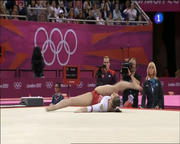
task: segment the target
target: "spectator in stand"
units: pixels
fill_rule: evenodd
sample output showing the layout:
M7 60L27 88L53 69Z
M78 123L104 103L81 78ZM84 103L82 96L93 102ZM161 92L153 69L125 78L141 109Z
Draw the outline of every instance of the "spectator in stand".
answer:
M87 18L89 14L89 10L90 10L88 7L88 5L85 5L85 8L83 8L83 12L86 19Z
M143 20L143 18L141 14L139 14L138 19L139 22L142 22ZM138 23L138 25L144 25L142 23Z
M83 5L83 9L86 9L87 7L88 10L92 8L92 4L91 1L87 0L85 0Z
M47 11L45 10L41 10L41 13L39 17L38 16L38 21L45 22L47 22Z
M62 9L60 9L59 14L57 17L56 22L63 23L64 22L63 18L64 20L64 13Z
M124 13L125 9L126 11L130 9L130 1L128 0L126 0L122 13L123 17L126 18L127 18L127 14Z
M98 10L97 5L98 4L94 3L92 13L93 11L93 15L95 19L97 18L99 13L99 8Z
M71 1L73 0L69 1L67 7L66 7L68 15L71 8L73 8L73 1ZM68 17L68 16L69 15L65 16Z
M126 0L125 4L125 8L123 9L130 9L130 1L128 0Z
M130 25L129 20L128 16L127 18L126 16L125 21L126 21L125 25Z
M11 14L12 15L12 19L18 20L17 14L18 16L19 14L19 9L17 5L14 5L13 10Z
M115 25L123 25L121 23L121 19L119 17L116 21Z
M41 4L43 8L47 8L48 5L49 7L49 2L47 1L42 0L41 3Z
M35 0L31 0L31 2L28 6L28 11L27 9L28 15L28 20L37 21L37 13L35 9L31 9L31 8L35 8L36 2L35 4Z
M18 7L19 11L19 15L27 15L27 11L25 5L25 1L23 0L17 0L19 1L16 0L16 4ZM23 20L23 18L18 18L21 19Z
M82 9L79 9L79 15L75 18L78 19L82 19L83 20L84 18L83 14ZM83 21L78 21L77 20L77 24L85 24L85 22Z
M75 19L75 13L74 8L71 8L69 12L68 19ZM72 20L68 20L67 23L74 23L75 25L76 22Z
M107 11L111 11L111 1L110 0L106 0L106 3L105 3L107 7Z
M57 5L56 4L55 0L53 0L51 5L50 6L49 11L50 9L49 17L52 18L57 18L58 14L59 14L59 10ZM54 22L56 21L52 19L52 20L49 21Z
M162 88L160 80L157 77L157 70L154 62L150 62L148 65L147 70L147 74L146 79L143 85L143 92L141 106L143 108L151 108L160 109L164 109L164 97ZM146 102L146 98L147 100L147 105Z
M16 11L12 11L11 15L12 15L11 19L15 20L19 20L17 16L18 14Z
M6 10L4 5L3 5L1 1L0 10L0 14L6 14ZM0 17L0 19L8 19L8 17L6 16L2 16L4 17Z
M114 21L118 20L122 21L120 20L124 20L124 18L123 18L119 9L119 5L117 4L116 3L115 8L113 11L113 19Z
M43 8L42 3L41 5L42 1L40 0L36 0L35 8L37 8L36 13L37 13L37 17L39 17L41 14L41 8Z
M131 5L130 9L125 9L123 13L128 17L129 21L135 21L137 17L137 9L136 11L134 3L131 3ZM134 23L130 23L130 25L134 25Z
M105 0L102 0L101 5L100 9L101 8L103 11L105 4L106 6Z
M125 8L125 4L126 0L122 0L120 1L119 2L119 6L120 12L121 12L123 17L124 17L123 12Z
M112 12L109 12L109 14L106 20L106 24L109 25L114 25L112 17Z
M5 5L5 9L6 7L5 12L6 10L8 14L11 14L13 10L13 6L15 5L15 0L7 0L6 4ZM2 3L5 1L1 1L1 6L5 4Z
M80 9L82 9L82 5L80 0L78 0L73 3L75 3L74 8L75 6L74 10L75 8L75 16L76 18L79 14Z
M89 17L88 15L87 20L94 20L95 21L96 20L93 15L91 8L89 11ZM95 24L97 22L93 22L90 21L85 23L89 24Z
M64 17L67 17L68 15L67 8L65 6L63 1L61 1L59 2L60 10L63 10Z
M105 25L105 22L103 18L102 17L101 11L100 13L99 11L98 17L96 19L96 24L99 25Z
M108 13L111 11L108 11L107 6L106 2L101 12L102 13L102 17L105 21L107 19L108 15Z

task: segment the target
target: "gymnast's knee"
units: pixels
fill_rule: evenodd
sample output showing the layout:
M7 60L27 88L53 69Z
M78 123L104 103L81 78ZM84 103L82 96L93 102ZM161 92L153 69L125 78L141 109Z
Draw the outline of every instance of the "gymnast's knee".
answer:
M75 102L75 99L73 98L69 98L71 99L67 99L67 103L69 106L73 106Z

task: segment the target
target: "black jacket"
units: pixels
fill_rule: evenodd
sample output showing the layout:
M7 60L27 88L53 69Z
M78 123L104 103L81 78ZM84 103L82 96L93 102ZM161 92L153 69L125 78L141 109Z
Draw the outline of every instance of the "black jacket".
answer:
M31 61L32 69L34 73L35 77L42 77L44 75L43 72L45 66L43 57L41 53L41 51L39 47L35 47L32 55Z
M99 75L97 71L96 76L96 86L99 86L108 84L112 85L116 83L117 82L116 77L115 71L114 71L110 69L109 71L105 72L100 72Z
M141 106L144 108L156 108L154 107L158 106L163 109L164 107L164 97L162 88L161 83L158 79L150 79L152 80L147 80L144 82L143 89L143 93L142 97ZM145 104L146 98L147 100L147 104Z

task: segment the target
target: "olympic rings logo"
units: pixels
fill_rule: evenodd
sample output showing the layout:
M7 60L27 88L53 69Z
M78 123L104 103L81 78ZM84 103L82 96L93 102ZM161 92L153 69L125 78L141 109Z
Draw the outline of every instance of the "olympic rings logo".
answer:
M14 88L16 89L20 89L22 86L22 82L14 82Z
M50 66L55 62L56 56L59 64L59 65L63 66L68 64L69 60L70 60L70 56L74 54L76 52L77 48L77 43L78 45L76 33L72 29L68 29L65 33L64 38L63 37L61 30L57 28L55 28L50 32L50 36L48 36L48 33L45 28L41 27L40 27L36 30L34 40L34 45L37 46L37 36L40 31L43 31L45 34L47 39L46 40L42 46L42 48L41 52L44 59L45 64L49 66ZM66 40L68 33L72 33L75 39L75 46L72 52L70 49L70 47L67 41ZM53 58L51 62L49 62L45 59L44 54L47 50L48 46L50 46L50 48L53 54L54 54ZM65 62L64 63L60 61L58 54L62 51L63 48L65 48L65 52L69 55L68 56ZM61 39L58 44L57 47L55 45L53 41L52 40L52 36L54 32L58 32Z
M51 81L47 81L46 84L46 88L51 89L53 86L53 82Z

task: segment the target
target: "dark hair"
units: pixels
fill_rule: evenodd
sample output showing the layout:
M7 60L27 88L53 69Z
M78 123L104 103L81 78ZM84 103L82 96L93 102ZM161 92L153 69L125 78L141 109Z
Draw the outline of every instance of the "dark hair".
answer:
M56 84L60 87L58 88L61 88L61 83L59 82L54 83Z
M120 106L120 96L118 96L114 97L114 99L112 101L112 108L115 109L115 108Z
M136 62L136 69L138 67L138 63L136 58L134 57L133 57L129 59L129 63L131 60L135 60Z
M43 59L41 52L41 51L40 47L37 46L35 47L34 48L32 56L32 59Z

